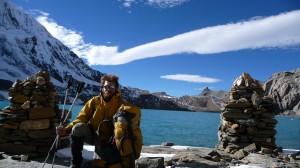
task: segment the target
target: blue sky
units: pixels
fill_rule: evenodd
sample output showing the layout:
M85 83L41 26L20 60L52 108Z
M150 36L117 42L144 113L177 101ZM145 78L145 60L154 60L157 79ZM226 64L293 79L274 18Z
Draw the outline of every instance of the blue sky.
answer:
M16 5L22 8L36 18L55 37L60 40L79 56L85 60L93 69L106 73L113 73L120 76L120 84L154 92L164 91L171 96L198 95L206 86L213 90L222 90L229 91L234 80L244 72L249 73L254 79L265 81L275 73L282 71L289 71L300 67L300 0L254 0L250 1L236 0L84 0L10 0Z

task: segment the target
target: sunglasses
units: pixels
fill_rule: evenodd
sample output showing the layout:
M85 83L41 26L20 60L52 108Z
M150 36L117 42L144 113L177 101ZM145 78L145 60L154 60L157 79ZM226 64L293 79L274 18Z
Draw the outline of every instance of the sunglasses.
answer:
M115 89L115 86L113 85L106 85L102 87L107 90L111 89Z

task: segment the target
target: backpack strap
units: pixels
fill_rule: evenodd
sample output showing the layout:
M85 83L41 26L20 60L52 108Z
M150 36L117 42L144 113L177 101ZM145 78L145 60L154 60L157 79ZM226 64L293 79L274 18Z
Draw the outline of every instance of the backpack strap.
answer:
M132 148L133 149L134 157L138 156L136 155L135 142L136 140L133 134L132 127L133 124L131 120L135 115L134 113L126 112L125 115L126 116L124 116L128 123L127 129L128 135L130 139ZM129 116L130 115L132 116Z

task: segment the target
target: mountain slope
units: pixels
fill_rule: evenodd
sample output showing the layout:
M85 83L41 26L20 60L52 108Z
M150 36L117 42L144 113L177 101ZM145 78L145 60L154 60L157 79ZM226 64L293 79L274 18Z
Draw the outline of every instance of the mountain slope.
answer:
M63 101L64 92L66 85L67 75L71 75L74 79L73 85L70 90L69 102L71 102L75 95L77 85L82 81L86 83L86 84L79 97L78 103L82 104L92 97L99 94L99 80L103 73L92 69L81 59L74 53L68 49L65 45L55 38L38 22L34 18L6 0L0 0L0 83L0 99L8 99L8 90L12 85L14 81L18 79L23 80L30 76L34 76L38 71L45 71L49 73L51 77L51 81L54 85L59 95ZM143 107L158 109L162 108L169 109L174 109L189 110L178 107L171 102L163 101L157 96L149 94L140 94L144 92L136 88L121 86L122 97L128 101L143 108Z
M266 92L266 94L274 98L274 99L277 103L279 106L276 113L280 113L284 112L284 115L296 115L300 116L300 69L295 69L297 70L282 72L276 73L271 76L264 84L264 88Z
M48 72L62 102L65 92L67 75L71 75L74 79L74 83L70 90L69 102L71 102L76 94L76 87L83 80L86 84L79 97L77 103L82 104L92 97L99 94L99 79L104 73L94 70L88 66L85 62L61 42L55 38L38 22L34 18L6 0L0 0L0 94L0 99L8 99L8 90L17 79L23 80L30 76L34 75L40 71L44 71ZM122 98L142 108L153 109L173 110L196 111L208 111L219 112L221 103L228 100L228 91L212 91L206 87L198 96L188 96L176 97L170 96L163 92L154 93L136 88L127 87L121 85ZM300 91L299 70L292 72L283 72L274 75L265 82L266 93L275 99L280 107L279 112L289 111L300 115L299 95Z
M39 71L45 71L49 73L51 77L51 80L60 94L63 94L66 83L65 83L67 75L71 75L74 79L74 86L73 90L76 90L77 85L80 81L84 81L86 84L81 97L81 103L87 95L95 95L99 93L99 78L104 74L90 68L87 64L74 53L68 49L65 45L55 38L38 22L32 17L17 7L4 0L0 0L0 60L1 64L0 73L0 81L5 85L1 85L2 97L6 97L5 92L16 79L25 79L29 76L32 76Z

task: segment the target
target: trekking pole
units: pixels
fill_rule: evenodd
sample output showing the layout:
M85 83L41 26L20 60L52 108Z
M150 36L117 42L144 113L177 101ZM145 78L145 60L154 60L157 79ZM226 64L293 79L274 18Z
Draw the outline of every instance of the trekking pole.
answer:
M68 90L72 84L73 80L72 76L68 75L67 79L68 77L68 79L66 92L63 106L61 117L59 127L62 126L63 126L63 125L65 110L66 101L67 101ZM54 142L56 142L55 151L52 162L52 168L53 168L54 162L55 162L56 152L57 150L60 137L58 134L57 137Z
M64 116L66 101L67 101L68 91L70 87L72 84L73 80L72 76L68 75L67 78L68 78L66 90L65 95L63 107L61 116L60 125L62 125L62 123ZM52 149L53 149L54 145L54 142L50 149L45 161L43 166L43 168L45 164L48 159L49 156ZM56 142L58 137L55 137L57 138L53 141Z
M66 121L67 120L70 113L71 112L74 105L81 91L85 84L84 82L83 82L79 84L77 88L77 92L76 96L73 101L71 106L66 115L64 120L62 121L60 125L63 126ZM55 145L56 149L54 151L55 152L53 157L52 166L52 168L55 160L57 150L57 147L59 139L59 135L57 135L52 145L44 162L42 168L44 168L45 165L48 159L51 152L53 152L54 147Z
M64 119L65 107L67 99L68 93L68 91L70 87L72 84L73 80L72 76L69 75L67 78L68 78L67 85L67 89L66 90L64 102L62 110L61 118L60 122L60 126L61 126Z

